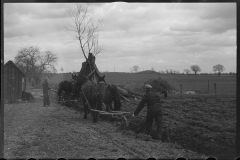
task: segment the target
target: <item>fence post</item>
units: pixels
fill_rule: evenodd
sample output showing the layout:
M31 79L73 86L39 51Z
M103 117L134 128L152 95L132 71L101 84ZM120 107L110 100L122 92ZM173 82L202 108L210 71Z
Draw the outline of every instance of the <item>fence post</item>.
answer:
M217 83L214 83L214 84L215 96L216 94L216 89L217 91L216 84Z
M209 79L208 81L208 95L209 93Z

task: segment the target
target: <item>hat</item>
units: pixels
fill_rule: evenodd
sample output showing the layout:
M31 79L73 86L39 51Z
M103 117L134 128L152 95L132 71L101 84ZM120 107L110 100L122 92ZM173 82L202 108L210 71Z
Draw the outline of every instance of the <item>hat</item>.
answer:
M152 86L148 84L146 84L145 87L147 89L152 88Z

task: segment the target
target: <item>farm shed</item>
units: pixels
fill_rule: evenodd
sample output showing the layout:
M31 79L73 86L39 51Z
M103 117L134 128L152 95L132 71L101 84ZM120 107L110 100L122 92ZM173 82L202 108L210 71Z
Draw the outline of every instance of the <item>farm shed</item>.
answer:
M21 99L21 97L23 89L24 78L25 76L21 71L12 61L8 61L4 66L4 100L8 101L12 103L16 101L17 99Z

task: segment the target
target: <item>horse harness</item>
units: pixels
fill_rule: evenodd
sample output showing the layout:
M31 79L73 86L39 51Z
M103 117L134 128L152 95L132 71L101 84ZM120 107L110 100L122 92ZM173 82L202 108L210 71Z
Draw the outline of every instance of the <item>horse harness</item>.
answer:
M83 95L86 101L87 105L90 110L92 109L83 91L81 87L81 92ZM94 92L96 95L100 95L100 94L96 89L94 85L90 84L89 85L93 86L94 90ZM99 102L97 100L96 106L97 106ZM102 102L102 99L101 100Z
M92 109L91 106L90 106L88 101L81 87L81 92L83 95L85 99L89 109L91 110ZM100 95L102 94L97 90L95 86L91 84L88 85L92 85L94 89L94 93L99 96ZM109 82L106 86L107 89L108 86L112 87L114 86L110 83ZM101 103L104 104L102 98L101 96ZM97 106L99 102L97 101L96 107Z

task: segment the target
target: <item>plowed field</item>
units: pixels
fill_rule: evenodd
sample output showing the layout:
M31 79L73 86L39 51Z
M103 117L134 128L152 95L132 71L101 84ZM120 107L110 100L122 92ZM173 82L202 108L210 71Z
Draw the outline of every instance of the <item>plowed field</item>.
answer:
M214 157L227 159L231 159L235 157L235 142L236 112L236 98L225 97L219 98L200 98L200 95L199 98L162 98L163 117L163 121L165 126L164 133L164 140L169 142L176 143L187 148L204 154L210 157ZM144 132L143 128L144 124L144 116L146 113L146 106L137 118L133 118L128 128L124 129L135 131L133 132L139 133ZM134 111L137 105L130 102L125 102L124 110L129 111ZM155 125L152 132L153 139L154 138L156 131Z

